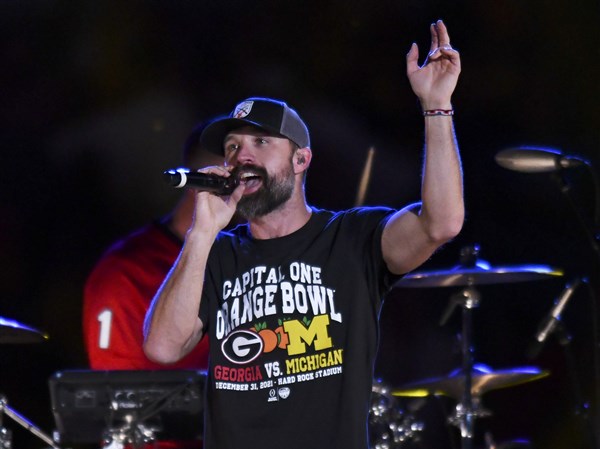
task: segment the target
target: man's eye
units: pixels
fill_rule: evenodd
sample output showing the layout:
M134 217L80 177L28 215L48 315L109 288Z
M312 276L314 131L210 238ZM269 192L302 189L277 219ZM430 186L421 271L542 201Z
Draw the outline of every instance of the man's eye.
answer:
M256 141L258 144L266 144L269 142L266 139L262 138L257 138Z

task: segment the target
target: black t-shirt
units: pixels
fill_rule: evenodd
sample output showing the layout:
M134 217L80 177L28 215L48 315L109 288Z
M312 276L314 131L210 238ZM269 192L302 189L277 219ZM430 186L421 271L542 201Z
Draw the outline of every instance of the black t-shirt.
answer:
M374 363L378 341L378 319L383 297L395 278L388 272L381 255L381 234L387 218L395 211L387 208L359 208L337 213L314 209L309 222L295 233L284 237L266 240L253 240L246 225L219 235L212 248L208 262L200 316L210 336L210 363L207 387L206 431L204 444L206 449L235 449L255 447L263 449L366 449L368 445L367 424Z

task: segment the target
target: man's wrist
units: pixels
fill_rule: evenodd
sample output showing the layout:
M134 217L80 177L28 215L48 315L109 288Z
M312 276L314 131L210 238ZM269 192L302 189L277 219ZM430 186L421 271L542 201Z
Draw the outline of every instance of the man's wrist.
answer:
M453 105L450 99L433 99L427 100L419 98L419 102L422 110L430 110L439 109L446 110L453 109Z

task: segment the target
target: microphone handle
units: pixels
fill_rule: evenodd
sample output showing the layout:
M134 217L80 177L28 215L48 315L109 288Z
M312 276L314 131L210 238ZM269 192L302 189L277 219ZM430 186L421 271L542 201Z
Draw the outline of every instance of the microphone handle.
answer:
M169 185L175 188L180 188L187 187L194 188L201 191L207 191L219 195L230 195L235 189L239 183L237 176L231 176L227 178L217 175L198 172L193 172L186 169L166 170L163 175L165 182Z

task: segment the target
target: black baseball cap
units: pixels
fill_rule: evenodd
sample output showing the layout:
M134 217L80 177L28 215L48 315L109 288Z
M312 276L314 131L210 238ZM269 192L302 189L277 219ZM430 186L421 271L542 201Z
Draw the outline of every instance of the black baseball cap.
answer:
M216 119L205 127L199 139L200 145L209 151L222 155L224 152L223 143L227 134L234 129L250 125L258 127L268 132L288 138L301 148L310 147L310 139L307 127L296 111L288 106L285 102L273 99L260 97L251 97L237 104L229 116Z

